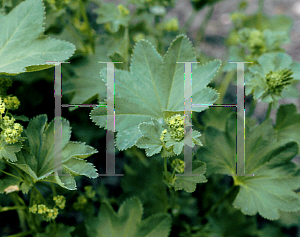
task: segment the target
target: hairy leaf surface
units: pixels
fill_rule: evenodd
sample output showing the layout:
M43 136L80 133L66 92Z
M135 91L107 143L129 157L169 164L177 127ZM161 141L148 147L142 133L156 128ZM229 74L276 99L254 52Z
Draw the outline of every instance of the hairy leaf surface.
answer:
M63 61L71 57L75 50L75 48L73 44L63 41L43 36L43 22L45 15L44 6L42 0L26 0L13 9L8 15L1 17L0 32L1 32L0 39L0 73L15 74L21 73L27 71L36 71L51 67L53 65L47 65L45 61Z

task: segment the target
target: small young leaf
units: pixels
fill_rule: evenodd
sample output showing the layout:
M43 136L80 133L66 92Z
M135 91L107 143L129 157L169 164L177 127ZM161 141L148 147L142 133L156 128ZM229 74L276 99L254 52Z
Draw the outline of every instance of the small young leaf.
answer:
M206 165L204 162L198 161L193 161L193 174L199 174L199 176L177 176L175 180L174 184L170 184L175 188L175 191L180 190L184 190L187 192L191 193L195 191L196 189L196 184L199 183L204 183L208 181L204 175L204 174L206 171Z

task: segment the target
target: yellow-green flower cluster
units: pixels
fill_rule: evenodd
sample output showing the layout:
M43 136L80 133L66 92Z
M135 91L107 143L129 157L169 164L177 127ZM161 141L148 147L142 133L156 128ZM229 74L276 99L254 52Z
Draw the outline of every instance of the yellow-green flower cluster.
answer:
M174 159L171 164L171 165L175 170L175 171L179 173L183 173L184 171L185 164L184 161L183 161L180 159Z
M241 42L245 44L249 50L251 54L256 55L260 55L266 52L266 44L265 39L263 34L260 30L254 29L249 29L248 28L241 30L239 33Z
M126 16L130 14L130 12L124 5L120 4L117 6L120 16L121 15L122 16Z
M88 200L87 199L84 195L79 195L81 196L77 197L77 201L73 204L73 206L75 210L83 209Z
M137 33L133 36L133 40L136 42L138 42L140 40L145 38L145 35L142 33Z
M85 195L89 198L92 199L95 197L96 193L92 188L92 186L88 186L84 187L85 191Z
M18 108L20 104L20 102L16 96L8 96L3 99L3 100L5 104L6 108L7 109L11 110L15 110L18 109Z
M64 196L60 195L56 195L58 196L54 196L53 199L55 203L60 209L64 209L65 207L66 200Z
M30 212L35 214L39 214L43 215L44 220L49 221L56 219L56 218L58 214L58 209L54 207L55 208L51 209L47 207L43 204L38 204L40 205L34 204L29 209Z
M170 129L169 132L171 136L171 138L175 140L175 141L179 141L183 139L184 137L184 116L179 115L181 114L176 114L171 117L166 121L169 126Z
M0 119L2 119L2 114L6 113L5 112L5 107L6 109L5 104L1 97L0 98Z
M21 133L23 132L23 127L18 123L14 123L16 119L12 118L11 119L7 116L4 116L2 120L2 129L1 135L5 140L8 144L16 143L21 137Z
M268 91L275 94L281 94L282 91L286 85L290 85L294 78L292 76L293 73L291 69L281 69L283 70L271 71L265 75L265 80L267 84L268 88Z
M164 29L167 31L178 31L179 25L178 19L177 18L173 18L168 21L164 23Z
M243 22L246 18L246 15L244 13L240 12L233 12L230 16L231 20L235 25L237 27L241 27Z
M161 134L160 139L162 141L164 141L165 134L167 133L167 129L164 129Z

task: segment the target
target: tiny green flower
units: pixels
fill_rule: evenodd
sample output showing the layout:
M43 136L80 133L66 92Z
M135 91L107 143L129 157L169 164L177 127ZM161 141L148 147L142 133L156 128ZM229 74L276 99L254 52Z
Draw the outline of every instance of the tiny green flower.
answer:
M3 100L7 109L11 110L15 110L18 109L18 108L20 104L20 102L16 96L8 96L3 99Z
M37 213L37 205L36 204L32 205L29 209L29 211L35 214Z
M265 51L266 53L266 44L265 39L263 34L260 30L247 28L245 28L239 31L240 42L248 48L251 54L256 55L262 55Z
M4 116L3 119L3 125L7 127L12 126L13 126L13 125L15 121L16 120L12 117L10 120L9 116Z
M167 32L168 31L178 31L179 25L178 19L177 18L173 18L168 21L166 23L165 21L164 28Z
M74 208L74 209L79 210L79 209L83 209L88 200L86 198L84 195L79 195L81 196L77 197L77 201L73 204Z
M120 4L117 6L119 12L122 16L126 16L130 14L130 12L124 5Z
M137 33L133 36L133 40L136 42L139 42L137 41L141 40L145 38L145 35L142 33Z
M4 113L6 108L5 105L5 104L1 97L0 98L0 115Z
M292 69L281 69L283 70L271 71L265 75L265 79L268 86L268 90L270 93L279 94L280 94L286 85L290 85L293 80L292 74L294 73L290 70Z
M85 188L84 186L86 196L91 199L93 199L95 197L96 193L93 189L92 191L92 186L86 186Z
M171 162L171 166L175 169L175 171L179 173L183 173L184 171L185 164L184 161L183 161L180 159L174 159L172 163Z
M48 210L48 209L44 204L40 204L36 207L38 208L38 212L36 213L40 214L43 214L47 212Z
M184 116L179 115L181 114L178 114L174 115L168 119L167 118L167 123L169 126L169 132L171 136L171 138L175 140L176 141L181 141L184 137Z
M54 196L53 199L54 200L56 205L61 209L64 209L65 207L66 200L64 196L60 195L56 195L58 196Z
M288 55L284 53L266 53L258 58L258 65L254 65L250 68L250 72L246 74L245 78L246 84L246 95L252 93L255 100L259 99L263 102L268 103L272 103L273 108L276 108L278 104L278 100L283 98L294 97L298 97L299 93L296 86L298 82L297 80L300 80L300 64L297 62L293 62L292 58Z
M167 132L167 129L164 129L161 134L160 139L163 143L164 140L164 137Z

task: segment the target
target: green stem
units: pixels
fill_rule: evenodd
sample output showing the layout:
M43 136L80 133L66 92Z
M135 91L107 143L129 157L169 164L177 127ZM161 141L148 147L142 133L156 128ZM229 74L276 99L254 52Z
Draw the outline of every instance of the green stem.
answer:
M190 27L194 21L197 15L198 11L197 11L193 9L190 15L185 23L184 28L183 26L183 31L186 32L188 32Z
M212 16L214 10L214 6L210 6L206 14L204 19L201 24L197 34L196 41L197 42L201 42L204 37L206 29L208 25L209 21Z
M24 177L23 173L19 170L20 169L6 161L5 162L5 163L17 171L23 179L24 180L26 180L25 175Z
M236 71L232 70L226 73L225 77L217 91L218 91L220 95L219 96L218 101L217 99L216 104L222 104L226 93L232 79L235 72Z
M50 184L51 188L52 191L54 196L58 195L57 194L56 189L54 183L52 183Z
M251 117L253 114L255 110L257 102L257 99L256 101L253 97L252 99L249 111L247 115L247 117Z
M266 113L266 117L265 120L269 119L271 112L272 103L269 103L268 108Z
M37 192L36 193L40 194L39 195L42 199L44 203L48 206L48 203L47 202L39 190L34 186L33 185L33 189Z
M25 231L27 232L22 232L17 234L6 236L9 237L16 237L27 236L31 236L31 234L35 231Z
M19 209L16 209L16 211L17 211L20 223L20 226L23 232L26 232L27 230L27 228L25 220L27 220L27 218L25 210ZM21 206L20 204L21 202L23 207L24 205L24 209L28 208L27 207L25 203L18 195L19 194L14 193L10 193L9 195L13 201L16 205L17 206Z
M235 187L234 185L232 186L231 187L228 191L227 189L227 191L215 204L211 206L207 212L201 217L201 221L207 217L214 212L219 205L232 193Z
M26 207L24 206L14 206L12 207L0 207L0 212L4 212L12 210L19 210L26 209Z
M0 169L0 172L5 173L5 174L16 178L21 180L22 181L24 180L20 177L14 175L10 173L4 171Z
M167 157L164 157L164 171L167 175Z

